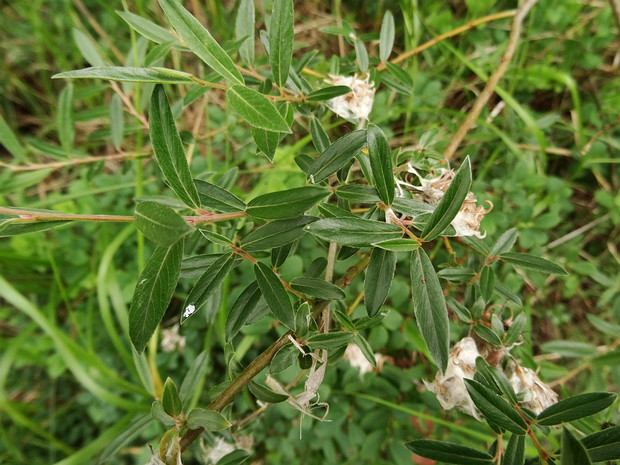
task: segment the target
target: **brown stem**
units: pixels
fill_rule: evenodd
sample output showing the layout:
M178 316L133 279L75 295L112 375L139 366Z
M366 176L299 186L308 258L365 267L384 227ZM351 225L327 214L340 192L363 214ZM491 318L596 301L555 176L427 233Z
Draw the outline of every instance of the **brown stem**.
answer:
M443 154L444 158L449 161L453 159L457 149L467 133L473 125L491 96L500 80L507 70L516 49L518 40L521 33L522 25L523 21L530 10L537 2L537 0L528 0L515 14L511 31L506 50L497 68L489 78L483 90L474 103L464 122L461 125L450 141Z
M73 158L73 159L47 163L36 163L28 165L20 166L11 165L0 161L0 166L4 167L12 171L28 171L44 169L57 169L66 166L71 166L81 164L96 163L94 162L140 158L150 156L150 152L133 152L131 153L121 153L83 158Z

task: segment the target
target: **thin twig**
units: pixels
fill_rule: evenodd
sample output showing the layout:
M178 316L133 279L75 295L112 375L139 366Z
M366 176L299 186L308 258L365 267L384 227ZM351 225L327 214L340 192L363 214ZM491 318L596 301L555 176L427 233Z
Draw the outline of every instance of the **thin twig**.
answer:
M38 163L19 166L11 165L0 161L0 166L4 167L12 171L30 171L44 169L57 169L66 166L71 166L81 164L95 163L101 161L121 160L138 158L150 156L150 152L134 152L130 153L120 153L100 156L96 156L85 158L72 158L72 159L55 162L45 163Z
M574 238L579 236L584 233L593 228L599 224L605 222L610 218L610 214L608 213L581 227L563 236L548 244L545 248L546 250L550 250Z
M474 103L464 122L461 125L450 141L443 154L444 158L449 161L453 159L457 149L467 133L473 125L493 93L495 88L507 70L516 49L518 40L521 33L522 25L523 21L530 10L537 2L537 0L528 0L517 12L514 17L510 35L505 52L498 67L489 78L483 90Z
M453 37L472 29L482 24L489 22L514 16L517 12L517 10L509 10L487 16L471 21L464 25L446 33L440 35L413 49L403 53L389 61L393 64L397 64L411 57L416 55L438 43L448 38ZM386 63L381 63L377 68L378 71L382 71L386 69Z

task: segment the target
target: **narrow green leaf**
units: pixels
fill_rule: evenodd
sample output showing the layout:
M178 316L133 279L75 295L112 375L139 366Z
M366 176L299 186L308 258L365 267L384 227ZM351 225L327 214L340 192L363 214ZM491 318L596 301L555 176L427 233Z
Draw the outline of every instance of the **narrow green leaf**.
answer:
M406 89L408 94L413 90L414 82L409 72L402 68L401 66L386 62L386 66L388 71L393 77L404 85ZM385 77L383 74L382 79Z
M274 0L271 19L269 30L269 43L270 45L269 58L274 82L281 90L286 84L292 59L294 27L294 19L293 4L292 0Z
M356 38L355 43L355 48L357 61L359 69L362 73L366 73L368 70L369 62L368 53L364 44L359 38Z
M105 62L97 50L97 47L87 35L75 27L73 30L73 37L76 44L81 54L84 58L91 66L100 67L105 66Z
M232 452L226 455L220 459L217 463L217 465L240 465L245 462L246 462L250 455L247 451L240 449Z
M332 86L328 87L322 88L312 92L306 96L306 101L311 102L322 101L329 100L336 97L350 93L352 90L347 86Z
M187 371L179 389L179 396L183 405L187 408L193 398L198 394L196 391L204 380L207 370L209 366L207 362L209 357L209 351L205 350L196 357Z
M176 420L165 411L163 407L161 402L157 401L153 401L151 409L151 413L152 417L163 425L168 429L176 426Z
M467 390L475 405L489 421L515 434L523 435L527 432L528 427L524 420L508 402L490 389L478 382L473 380L465 379L466 386Z
M368 185L346 184L341 186L336 190L336 194L339 198L347 201L353 204L372 204L380 202L382 200L379 195L377 188Z
M162 85L158 84L154 89L151 99L150 128L150 139L159 165L167 181L176 194L189 206L198 209L200 208L200 199L191 175L181 140L177 130L168 100Z
M268 158L271 163L275 156L276 149L284 134L278 132L270 131L252 126L251 129L252 136L257 147Z
M492 268L485 266L482 271L480 275L480 290L483 297L487 302L492 298L494 291L495 274Z
M317 117L313 115L310 121L310 131L313 143L317 151L320 153L324 152L331 144L329 137L327 134L320 121Z
M425 440L414 440L404 445L416 454L429 459L443 462L464 465L490 465L494 462L494 458L487 453L457 444L433 440Z
M430 260L422 247L411 252L410 271L415 316L422 336L435 362L441 371L445 372L448 363L449 341L449 326L447 308L439 280Z
M382 62L386 62L391 54L394 43L395 33L395 28L394 19L392 14L389 10L385 12L380 32L379 47L379 57Z
M183 313L179 322L182 324L190 317L194 315L207 300L218 291L222 283L232 268L236 260L237 254L231 253L220 257L207 268L187 297L183 306Z
M290 127L270 99L264 95L254 90L241 85L234 84L226 92L227 100L235 112L244 119L252 126L275 132L291 133Z
M26 151L25 149L18 140L15 134L7 123L2 114L0 112L0 144L4 146L8 152L16 158L21 161L26 161Z
M232 424L221 414L214 410L208 410L200 408L195 408L188 413L187 420L187 427L190 429L195 429L202 428L206 431L220 431L229 428Z
M522 313L521 313L515 317L510 327L506 333L504 340L504 344L508 347L517 342L521 336L527 322L527 317Z
M162 318L173 295L179 276L183 252L183 241L179 241L169 247L157 247L153 254L147 262L136 286L129 311L129 332L131 340L138 353L143 351Z
M118 150L121 148L124 132L124 119L122 102L120 96L115 93L112 97L109 105L110 127L111 140L114 147Z
M453 282L466 282L470 280L476 276L476 273L472 269L464 267L452 267L448 268L444 268L437 273L438 277Z
M289 243L279 247L271 249L271 261L272 267L277 269L282 266L288 257L293 247L293 243Z
M355 339L355 333L340 331L334 331L327 333L319 333L309 336L306 340L308 347L313 350L318 349L334 350L345 346Z
M577 395L560 401L546 409L538 415L537 419L539 424L544 425L556 425L564 422L568 422L592 415L610 406L616 400L616 393L596 392Z
M518 399L513 387L504 372L495 366L490 366L483 357L476 357L476 366L477 374L481 375L487 383L487 385L497 393L506 397L511 404L514 405L518 403Z
M291 288L305 295L327 300L340 300L345 298L346 296L345 292L339 287L334 284L318 278L299 277L294 279L289 283Z
M210 34L191 13L184 8L178 0L159 0L160 5L164 11L168 19L180 37L187 46L193 52L216 72L232 83L240 84L244 84L242 76L231 59Z
M331 311L333 317L340 327L341 328L347 331L355 333L356 329L355 324L351 320L349 316L346 312L346 310L342 311L337 308L332 308ZM357 333L356 338L360 335Z
M57 122L59 139L64 150L68 153L72 151L75 137L75 127L73 107L73 85L69 82L61 92L58 102Z
M366 130L357 130L345 135L337 140L323 151L320 156L316 158L308 170L308 177L312 178L315 183L321 181L341 168L359 152L366 144Z
M290 329L294 329L294 318L293 309L288 294L278 276L266 265L258 261L254 266L254 270L261 292L274 316L283 324Z
M444 229L449 226L458 213L470 189L472 181L471 165L469 157L466 157L460 168L453 179L427 223L422 233L423 241L431 241L441 234Z
M355 337L354 342L359 348L367 360L373 367L377 367L377 362L374 354L372 348L366 339L365 339L358 333Z
M318 207L320 214L325 218L351 218L355 220L359 218L359 217L350 211L336 206L332 204L325 203L321 203Z
M383 202L388 206L392 204L395 194L395 184L391 158L389 144L382 130L372 124L368 127L367 134L368 152L375 185Z
M512 249L518 237L518 230L515 228L511 228L503 233L492 246L488 256L494 257L507 252Z
M15 218L13 219L8 219L0 221L0 238L3 237L13 236L17 235L50 230L71 222L72 221L39 221L27 220L19 218Z
M502 345L501 340L490 328L481 324L477 324L473 327L476 334L486 341L495 346L498 347Z
M325 270L327 266L327 262L326 258L322 257L318 257L309 264L304 275L306 277L312 277L317 278L321 276Z
M511 264L517 265L521 268L547 273L551 273L561 275L567 275L568 273L560 266L540 257L519 253L504 253L499 256L501 260Z
M182 411L182 404L178 392L176 385L170 377L168 377L165 382L163 391L162 400L162 406L165 412L169 415L173 417L177 417Z
M188 257L184 260L181 267L181 278L188 279L199 278L209 266L225 254L202 254Z
M509 287L502 283L496 280L495 285L495 290L498 295L507 300L514 302L519 307L523 305L520 297L512 291Z
M202 206L224 212L236 212L245 210L246 204L236 196L225 189L203 180L195 179L194 181L200 200Z
M585 437L581 441L583 445L587 450L592 462L597 462L619 460L620 458L620 426L615 426L603 430Z
M225 330L226 340L229 341L235 336L246 322L262 296L262 295L257 282L255 281L249 284L234 302L227 317L225 325Z
M402 230L398 226L377 221L358 218L350 218L330 218L322 219L306 227L306 230L313 235L327 241L333 242L352 247L361 247L368 246L373 243L380 242L390 239L397 239L402 237Z
M591 465L592 462L583 444L564 426L562 433L562 441L560 465Z
M248 386L248 388L253 395L258 399L263 402L272 403L279 403L287 400L289 396L282 394L277 393L268 388L257 383L253 381L251 381Z
M275 374L279 373L283 371L295 363L300 353L298 349L294 345L290 344L281 348L276 354L272 360L270 364L269 370L270 374Z
M174 42L178 45L180 45L178 38L168 30L136 14L125 11L116 11L117 14L133 29L139 34L153 42L160 44L168 42Z
M311 315L310 306L308 302L303 302L300 306L295 309L295 334L299 337L305 337L309 330L311 325L314 321Z
M292 242L302 237L306 232L304 228L309 224L317 220L316 218L309 216L301 216L297 218L272 221L253 231L242 239L239 247L248 252L252 252L262 250L267 250L282 246Z
M396 253L379 248L373 250L364 281L364 301L369 317L373 317L378 313L386 299L394 276L397 260Z
M320 186L311 185L282 191L273 192L256 197L249 202L246 209L247 214L254 217L268 220L292 218L297 217L316 205L322 200L330 194L330 191Z
M244 63L249 67L253 67L255 55L255 15L254 0L241 0L237 13L235 25L235 37L237 41L247 37L241 45L239 49L239 53Z
M193 230L183 218L170 208L164 205L149 201L138 203L134 212L135 226L150 240L161 246L167 247L175 243Z
M399 66L395 65L390 66L392 64L388 62L385 64L388 65L387 70L388 68L389 73L384 73L380 76L382 84L395 91L403 95L412 96L413 92L412 87L405 85L400 78L402 75L402 73L398 73L398 78L394 78L394 70L399 69L403 70Z
M388 251L397 252L409 252L415 250L420 247L420 243L416 241L409 239L393 239L384 241L372 243L372 246L380 248Z
M458 301L452 297L448 297L447 303L449 307L461 321L469 324L472 320L472 316L469 310Z
M546 353L556 353L564 357L571 358L591 357L597 355L597 349L596 344L574 340L554 340L543 343L541 346L542 351Z
M195 84L196 82L191 74L179 71L162 68L148 68L126 67L104 66L102 67L93 67L59 73L52 76L55 79L63 78L68 79L104 79L113 81L130 82L162 83L181 84Z
M502 461L501 460L502 465L523 465L525 458L525 436L513 434L510 439L506 448Z

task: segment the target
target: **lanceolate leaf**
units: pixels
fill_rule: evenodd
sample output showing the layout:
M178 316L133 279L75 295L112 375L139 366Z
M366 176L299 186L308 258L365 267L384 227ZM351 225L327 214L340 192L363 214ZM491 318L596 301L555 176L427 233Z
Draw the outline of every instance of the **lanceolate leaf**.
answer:
M518 266L522 268L529 269L546 273L552 273L560 275L567 275L568 273L560 266L545 259L535 256L519 253L505 253L500 255L500 259L504 261Z
M518 235L518 230L515 228L511 228L503 233L493 245L489 253L490 256L493 257L503 253L507 253L513 246L517 239Z
M582 439L581 442L587 450L590 457L593 462L598 462L616 460L620 459L620 426L614 426L588 436Z
M336 97L352 92L351 88L347 86L330 86L312 92L306 96L306 100L311 102L329 100Z
M250 67L253 67L255 55L255 33L255 15L254 0L242 0L239 5L235 26L235 36L236 40L240 40L247 36L247 37L241 45L239 49L239 53L244 63Z
M556 425L565 422L569 422L581 418L592 415L610 406L616 398L616 393L597 392L595 393L588 393L574 396L560 401L550 406L538 415L538 423L542 425Z
M299 277L292 280L290 283L291 288L308 296L329 300L337 300L344 299L346 296L345 292L339 287L334 284L318 278Z
M228 103L232 106L233 110L248 122L252 126L275 132L291 133L289 126L271 100L264 95L254 90L241 85L234 85L227 90L226 94Z
M183 307L183 313L180 321L182 325L186 319L194 315L207 300L210 297L218 290L234 264L237 255L232 253L223 256L211 264L205 271L187 297Z
M107 66L105 67L93 67L65 72L59 73L52 78L78 79L84 78L91 79L104 79L113 81L142 82L154 83L189 84L196 84L195 78L190 74L175 70L162 68L147 68L125 67Z
M397 260L396 253L379 248L374 248L366 273L364 284L364 301L369 317L374 317L379 311L386 299L394 276Z
M231 59L210 34L191 13L184 8L178 0L158 0L161 6L170 22L180 37L188 47L194 53L215 71L229 81L233 83L242 84L244 83L242 76Z
M231 426L231 423L220 413L213 410L208 410L199 408L195 408L189 412L187 419L187 427L190 429L195 429L202 428L206 431L219 431L227 428Z
M480 451L458 444L432 440L415 440L405 444L405 446L415 453L426 458L443 462L462 465L491 465L494 461L494 457L485 452Z
M398 226L377 221L358 218L350 218L328 218L322 219L306 227L306 230L313 235L325 240L353 247L361 247L368 246L373 243L379 242L390 239L402 238L402 230Z
M168 100L162 85L157 84L154 89L151 99L150 128L150 139L159 165L170 186L181 199L189 206L195 208L200 208L200 200L190 172L181 140L175 124Z
M330 191L320 186L305 186L271 193L259 196L251 200L248 204L246 209L246 213L251 216L267 220L291 218L299 216L317 204L331 193Z
M525 435L518 435L514 434L511 437L506 448L504 456L501 463L504 465L523 465L524 461L525 453Z
M382 130L378 127L371 124L368 129L367 135L368 149L371 167L376 187L383 202L388 206L392 204L395 194L395 186L389 144Z
M444 229L451 223L458 213L470 189L472 181L471 165L469 157L466 157L463 163L431 216L422 232L422 236L425 241L429 241L439 236Z
M167 308L177 283L179 276L183 252L183 241L179 241L169 247L158 247L148 261L140 277L133 296L129 313L129 332L132 343L139 353L143 351L163 316Z
M178 38L168 30L134 13L123 11L116 11L117 14L133 29L141 35L154 42L159 44L169 42L175 42L179 44Z
M292 59L294 25L293 4L292 0L274 0L269 31L269 39L270 47L269 58L274 82L279 88L283 88L287 80Z
M394 42L395 34L395 28L394 19L392 14L389 10L385 12L380 32L379 49L379 54L381 62L386 62L390 56Z
M519 435L523 435L527 432L528 427L524 420L508 402L490 389L478 382L473 380L465 379L467 390L475 405L489 421L507 430Z
M268 305L275 317L289 329L294 329L294 318L293 309L287 293L282 283L276 274L266 265L258 261L253 268L261 291Z
M229 341L235 336L244 324L256 306L262 295L257 282L255 281L249 284L233 304L226 321L225 328L226 340Z
M320 121L317 117L313 116L310 121L310 131L313 143L317 151L320 153L324 152L331 144L329 137L327 134Z
M220 187L205 181L196 179L194 182L198 192L200 200L202 206L225 212L236 212L245 210L246 204L236 196L228 191Z
M301 216L297 218L272 221L262 226L249 234L241 241L240 246L244 251L251 252L262 250L267 250L282 246L294 241L301 237L305 234L304 227L318 219L310 216Z
M561 462L560 460L560 465L591 465L592 463L587 451L582 443L564 426L562 433Z
M415 316L424 341L440 370L444 372L448 364L449 341L449 326L447 308L440 283L432 264L422 247L411 252L410 272Z
M168 377L165 383L162 398L162 405L165 412L169 415L173 417L177 417L182 411L182 404L178 392L176 385L170 377Z
M170 208L164 205L155 202L147 201L138 203L134 213L135 222L136 226L146 237L159 245L167 247L173 244L193 230L183 218Z
M312 349L322 349L333 350L347 345L347 344L355 339L355 333L340 331L333 331L329 333L320 333L307 337L307 345Z
M420 243L411 239L401 238L403 239L393 239L380 242L376 242L372 244L375 248L376 247L394 252L409 252L415 250L420 247Z
M379 195L377 188L368 185L346 184L336 189L336 195L340 198L348 201L353 204L360 203L374 204L382 200Z
M345 135L325 149L309 168L307 173L315 182L319 182L340 169L360 151L366 144L366 130L357 130Z

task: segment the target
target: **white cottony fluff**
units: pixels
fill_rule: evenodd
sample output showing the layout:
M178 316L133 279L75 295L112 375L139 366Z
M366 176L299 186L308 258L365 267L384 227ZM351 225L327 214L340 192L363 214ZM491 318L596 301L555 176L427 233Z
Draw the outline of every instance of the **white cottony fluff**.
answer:
M357 75L349 76L330 75L330 79L325 81L335 86L347 86L352 89L352 92L340 96L327 101L327 106L334 112L343 118L357 122L361 120L367 120L373 105L374 97L374 83L369 83L368 75L363 79L357 77Z

